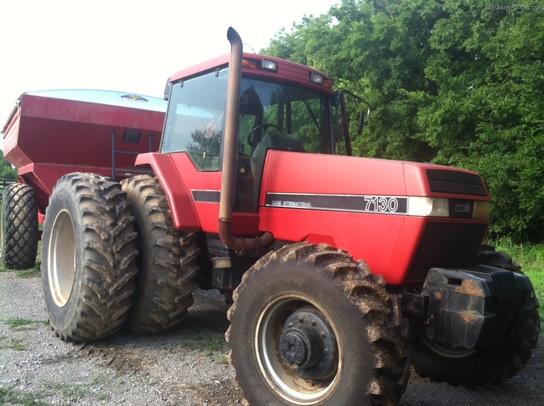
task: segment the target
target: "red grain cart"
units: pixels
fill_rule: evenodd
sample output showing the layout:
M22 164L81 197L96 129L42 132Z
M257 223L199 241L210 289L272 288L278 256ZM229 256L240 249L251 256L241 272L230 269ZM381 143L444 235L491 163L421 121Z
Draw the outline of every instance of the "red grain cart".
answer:
M5 188L3 199L2 232L2 257L7 268L22 269L32 267L35 262L39 237L38 224L44 221L46 208L53 188L62 175L73 172L90 172L113 177L118 179L139 172L134 165L136 155L145 152L158 151L165 116L166 102L158 98L114 91L90 90L50 90L23 93L17 100L16 105L2 130L4 147L4 155L7 161L17 168L19 177L16 183Z

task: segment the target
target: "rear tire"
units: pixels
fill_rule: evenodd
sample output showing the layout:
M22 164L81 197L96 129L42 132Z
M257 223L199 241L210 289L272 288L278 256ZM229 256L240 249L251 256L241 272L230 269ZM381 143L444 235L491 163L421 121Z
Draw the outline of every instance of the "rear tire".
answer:
M136 236L133 225L134 220L130 213L129 206L119 184L109 178L85 173L73 173L64 176L59 180L51 195L44 225L42 256L42 280L46 306L52 328L63 341L86 342L101 339L118 331L126 319L134 289L134 278L136 273L135 260L137 253L135 244Z
M3 197L2 230L2 247L1 254L5 267L11 269L25 269L32 268L35 264L37 255L38 239L38 229L37 206L33 190L31 186L24 184L15 183L8 186L4 191Z
M193 292L197 289L196 276L199 270L197 260L200 252L197 242L198 233L178 231L174 228L167 199L157 179L146 174L122 180L122 186L132 207L133 213L136 219L136 227L138 234L137 244L139 252L137 259L138 274L136 280L136 292L126 325L129 330L138 334L158 333L170 330L179 325L188 313L188 308L193 304Z
M234 294L234 303L228 313L231 325L225 336L231 347L230 359L236 371L236 378L250 404L321 405L397 404L404 389L408 378L407 350L391 319L390 298L382 278L372 275L365 263L353 261L349 255L326 245L314 246L305 242L285 247L262 258L245 274L242 282Z

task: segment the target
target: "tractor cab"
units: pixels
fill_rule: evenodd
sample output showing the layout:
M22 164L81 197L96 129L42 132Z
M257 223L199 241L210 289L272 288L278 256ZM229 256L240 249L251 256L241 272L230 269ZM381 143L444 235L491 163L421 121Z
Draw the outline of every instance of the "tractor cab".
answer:
M333 95L329 78L301 65L264 56L244 54L239 107L237 173L234 209L238 212L257 212L262 174L267 151L271 149L330 154L334 152L332 109ZM221 63L210 61L210 67L199 72L190 70L178 73L179 78L173 78L170 86L169 103L161 149L162 153L186 152L197 169L202 172L222 171L223 161L225 119L228 85L228 59Z

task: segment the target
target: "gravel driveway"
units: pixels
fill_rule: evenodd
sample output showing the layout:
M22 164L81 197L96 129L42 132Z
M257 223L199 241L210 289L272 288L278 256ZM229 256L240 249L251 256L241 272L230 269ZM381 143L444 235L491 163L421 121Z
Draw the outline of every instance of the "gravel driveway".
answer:
M226 314L228 307L216 291L198 291L189 316L180 329L159 336L137 337L122 332L98 343L83 345L68 344L56 338L48 326L41 291L40 277L21 278L14 272L0 272L0 404L33 406L38 405L182 405L237 405L243 402L242 392L233 385L234 372L227 360L228 349L223 337L228 325ZM400 404L407 406L448 405L539 406L544 404L544 341L541 337L537 350L526 368L507 383L491 390L471 390L434 383L413 375Z

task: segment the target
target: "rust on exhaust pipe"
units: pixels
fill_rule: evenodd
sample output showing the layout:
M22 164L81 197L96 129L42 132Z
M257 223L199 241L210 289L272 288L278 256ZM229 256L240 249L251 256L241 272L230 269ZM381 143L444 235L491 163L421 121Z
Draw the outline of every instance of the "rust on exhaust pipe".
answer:
M222 242L230 249L238 253L257 252L269 247L274 241L272 233L268 232L253 238L245 238L233 236L231 228L236 178L238 143L238 127L243 51L243 45L240 35L230 26L226 35L231 45L231 50L229 68L228 90L225 123L225 138L222 181L219 211L219 236Z

